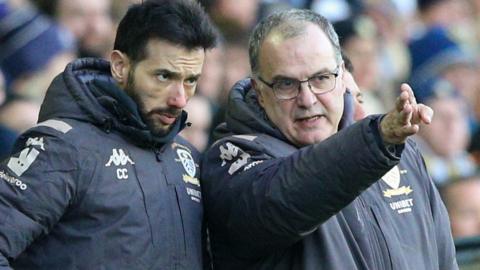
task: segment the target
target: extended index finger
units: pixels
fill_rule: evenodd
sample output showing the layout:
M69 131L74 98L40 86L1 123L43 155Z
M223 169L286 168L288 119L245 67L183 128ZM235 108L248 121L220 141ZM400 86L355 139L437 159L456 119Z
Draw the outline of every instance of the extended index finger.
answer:
M402 83L401 87L402 93L405 92L409 93L408 94L408 99L410 103L414 106L417 104L415 96L413 90L410 86L410 85L406 83Z
M395 106L397 111L400 112L402 111L407 103L409 103L409 94L407 90L403 90L397 98Z

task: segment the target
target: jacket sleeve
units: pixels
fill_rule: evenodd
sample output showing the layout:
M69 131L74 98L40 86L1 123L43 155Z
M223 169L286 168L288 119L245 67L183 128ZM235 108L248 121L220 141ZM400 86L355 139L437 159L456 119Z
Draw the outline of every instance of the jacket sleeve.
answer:
M75 154L73 149L69 144L54 136L42 133L31 132L20 138L13 155L0 163L0 269L10 269L9 262L18 256L36 239L47 234L63 214L74 194L73 180L75 176L77 167L73 158Z
M438 269L453 270L458 269L456 258L455 247L452 235L448 212L435 185L428 172L423 158L417 147L415 147L417 158L420 164L419 166L422 173L427 176L426 187L430 205L433 221L432 227L434 225L439 263Z
M321 143L303 148L287 156L274 158L266 154L267 150L253 140L243 139L247 136L239 136L218 142L207 152L202 165L202 181L205 200L205 207L215 249L217 243L225 243L237 255L248 258L256 258L275 249L279 249L289 246L317 228L321 224L351 202L365 189L398 163L403 146L396 150L394 155L384 147L378 133L378 118L370 117L339 132Z

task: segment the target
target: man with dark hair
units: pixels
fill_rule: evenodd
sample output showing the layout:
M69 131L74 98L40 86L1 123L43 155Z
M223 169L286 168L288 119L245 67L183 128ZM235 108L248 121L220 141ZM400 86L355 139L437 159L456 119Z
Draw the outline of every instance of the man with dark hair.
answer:
M371 116L337 132L344 108L345 74L338 38L331 24L322 16L306 10L292 10L272 15L257 25L250 39L250 58L253 75L251 79L240 81L232 90L226 115L226 123L217 129L220 138L205 154L202 164L202 186L207 220L210 230L214 266L218 269L289 269L302 270L345 269L458 269L446 211L426 171L418 152L408 137L418 132L421 125L430 123L433 112L429 107L416 103L412 90L407 84L403 84L394 109L385 115Z
M195 91L197 81L201 73L205 51L215 45L216 32L202 8L195 1L181 0L152 0L131 6L120 24L110 62L99 59L79 59L68 65L63 73L56 77L49 88L40 112L38 125L24 133L16 144L13 155L0 164L0 268L34 269L202 269L202 201L199 181L198 152L177 134L184 128L187 115L182 109Z

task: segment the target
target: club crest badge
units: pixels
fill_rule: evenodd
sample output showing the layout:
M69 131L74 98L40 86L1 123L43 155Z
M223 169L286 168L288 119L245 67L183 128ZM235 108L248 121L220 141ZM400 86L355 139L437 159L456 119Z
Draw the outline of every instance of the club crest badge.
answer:
M408 186L401 186L400 188L400 178L401 180L400 174L401 174L399 169L397 165L388 172L382 177L382 179L390 188L383 191L383 196L389 198L400 195L407 195L409 194L414 191Z
M186 173L191 177L195 177L196 172L196 168L195 163L192 156L191 155L187 150L183 149L177 149L177 155L184 168Z
M202 197L200 189L200 183L199 179L195 177L197 171L196 168L198 166L195 162L191 154L190 150L186 147L182 145L175 143L174 148L176 148L176 152L178 157L179 158L174 160L181 163L185 171L185 172L182 176L183 181L185 182L186 186L185 186L187 194L189 195L191 200L201 204L201 199Z

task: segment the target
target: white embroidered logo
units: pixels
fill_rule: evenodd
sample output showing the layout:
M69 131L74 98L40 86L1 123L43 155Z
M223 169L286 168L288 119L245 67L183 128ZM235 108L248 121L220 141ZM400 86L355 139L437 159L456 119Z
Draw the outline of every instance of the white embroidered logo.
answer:
M21 151L19 157L11 157L7 165L15 174L19 177L29 168L36 159L40 153L37 149L29 146L40 146L41 150L45 151L45 149L43 141L43 137L36 137L34 138L28 138L26 144L26 148Z
M40 146L40 149L44 151L45 151L43 137L37 138L39 137L34 137L36 138L28 138L26 145L27 147L30 146Z
M112 148L112 154L109 159L109 161L104 165L109 168L112 164L112 163L116 166L126 166L127 164L131 164L131 165L135 164L130 158L122 149L118 149L118 150L114 148L113 150ZM121 180L122 179L128 179L128 170L125 168L117 168L116 172L117 174L117 179Z
M383 196L388 199L394 199L398 197L400 200L393 201L389 200L389 204L391 209L395 211L399 214L402 214L411 212L414 205L413 198L408 198L413 191L412 187L406 185L400 186L401 180L401 175L408 172L405 170L400 170L398 166L395 166L381 178L390 188L383 190Z
M395 166L383 176L382 179L387 185L393 189L397 189L399 187L400 183L400 171L398 167L399 166Z
M125 153L122 149L118 149L118 150L114 148L113 150L112 148L112 156L111 154L109 161L104 165L107 167L111 166L112 162L115 166L120 166L120 165L124 166L128 164L126 163L135 164L130 158L129 156L125 154Z
M221 165L222 167L226 165L227 161L231 161L236 158L237 160L231 164L231 165L228 171L231 176L234 173L242 167L247 164L248 160L251 156L238 147L229 142L225 143L226 148L222 144L219 149L220 151L220 158L222 159L222 163Z
M384 190L383 192L383 196L388 198L392 198L393 196L408 195L413 191L410 186L401 186L400 188L400 178L401 180L400 174L401 174L399 169L397 165L388 172L382 177L382 179L391 189Z
M191 155L187 150L181 149L177 149L177 154L185 170L190 177L195 177L196 171L195 163L192 156Z

